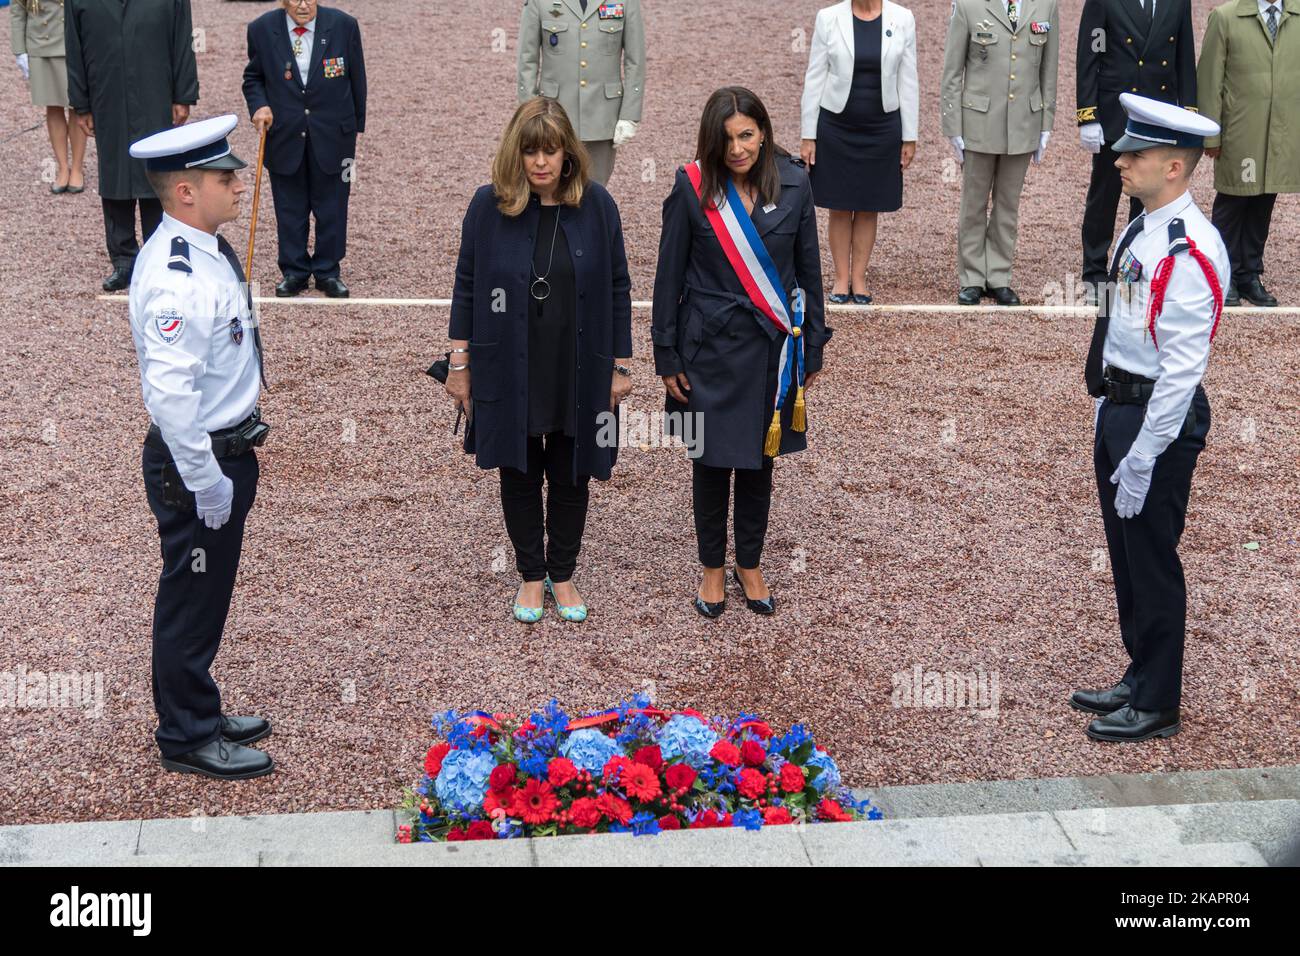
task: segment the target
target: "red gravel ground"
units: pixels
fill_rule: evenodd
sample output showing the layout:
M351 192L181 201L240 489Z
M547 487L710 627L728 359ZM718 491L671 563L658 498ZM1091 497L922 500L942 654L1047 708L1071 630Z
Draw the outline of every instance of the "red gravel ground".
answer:
M366 808L392 805L419 770L431 712L448 707L523 710L554 695L576 712L649 688L661 704L809 722L855 786L1295 763L1297 660L1297 317L1230 313L1220 330L1206 383L1215 414L1182 547L1190 589L1184 733L1169 741L1124 748L1091 743L1065 700L1072 687L1110 683L1124 668L1089 461L1091 408L1080 381L1091 321L1086 315L836 313L826 375L811 396L811 450L780 462L765 568L781 607L774 620L749 615L735 592L723 619L705 623L689 606L696 579L687 464L679 451L627 449L611 482L596 485L578 581L593 611L586 625L512 622L513 564L500 516L496 480L456 450L448 403L421 370L445 343L445 308L269 305L262 310L272 386L263 403L273 428L231 618L215 669L229 712L269 715L277 774L235 786L161 772L152 739L149 626L160 555L138 468L145 417L124 303L96 299L107 266L91 151L85 195L50 197L40 176L48 148L23 84L13 74L0 92L4 332L0 342L0 672L100 672L105 686L101 718L74 709L0 708L0 823ZM512 107L517 0L444 5L348 0L363 26L371 88L368 130L360 147L345 275L357 297L449 297L462 213ZM676 164L691 157L699 107L714 86L744 82L769 101L782 143L796 146L804 52L794 31L810 32L817 3L651 0L647 107L640 135L622 152L611 188L623 211L637 300L651 296L660 207ZM923 96L921 143L901 213L884 217L871 283L881 303L948 303L953 295L957 185L939 129L937 94L948 0L916 2ZM1034 303L1076 275L1087 165L1073 128L1073 43L1081 2L1063 2L1058 136L1025 188L1016 274L1022 297ZM198 116L243 109L244 22L271 5L194 0L194 24L204 31ZM892 707L893 677L921 670L997 674L997 712ZM1285 304L1300 304L1300 283L1280 265L1297 260L1296 197L1282 197L1275 217L1268 280ZM649 360L648 312L636 312L637 411L659 405ZM266 194L253 274L268 291L275 278L274 217ZM255 142L246 123L236 132L236 150L251 159ZM1203 208L1212 197L1209 162L1195 180ZM246 220L227 229L240 247Z

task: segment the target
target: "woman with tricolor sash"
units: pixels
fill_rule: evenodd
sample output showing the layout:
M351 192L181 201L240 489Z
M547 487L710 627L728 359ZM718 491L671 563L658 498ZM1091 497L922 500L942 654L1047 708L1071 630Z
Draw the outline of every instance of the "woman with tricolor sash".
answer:
M657 373L666 384L666 427L680 435L693 435L693 509L703 578L693 604L700 614L714 619L725 610L727 522L734 473L735 582L754 613L773 614L776 606L759 567L768 522L774 457L807 448L808 392L822 366L822 351L832 332L825 326L818 232L811 188L803 163L777 146L767 110L755 94L738 86L717 90L706 103L700 124L695 160L677 171L673 190L665 201L654 297L652 335Z

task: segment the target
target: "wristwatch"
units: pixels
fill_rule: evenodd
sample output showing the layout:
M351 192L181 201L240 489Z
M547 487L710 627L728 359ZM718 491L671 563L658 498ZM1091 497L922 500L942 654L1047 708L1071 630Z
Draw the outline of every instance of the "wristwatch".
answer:
M615 372L625 377L631 377L631 369L625 365L619 364L615 364L613 368Z

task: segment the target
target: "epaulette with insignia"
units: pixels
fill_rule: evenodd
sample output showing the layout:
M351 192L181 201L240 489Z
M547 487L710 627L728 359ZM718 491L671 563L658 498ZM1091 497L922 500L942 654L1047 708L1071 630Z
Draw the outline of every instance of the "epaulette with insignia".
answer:
M1173 218L1168 225L1168 238L1169 244L1168 255L1175 255L1191 248L1191 244L1187 237L1184 221L1180 218Z
M182 237L176 236L172 241L167 268L192 274L192 267L190 262L188 242Z

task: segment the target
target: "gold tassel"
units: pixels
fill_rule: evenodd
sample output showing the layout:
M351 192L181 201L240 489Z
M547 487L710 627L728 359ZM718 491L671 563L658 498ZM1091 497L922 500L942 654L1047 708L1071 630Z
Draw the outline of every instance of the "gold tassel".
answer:
M793 431L800 432L806 431L806 409L804 395L804 386L798 386L794 403L792 417L792 423L791 427Z
M780 409L775 411L767 433L763 453L767 457L775 457L779 454L781 434Z

